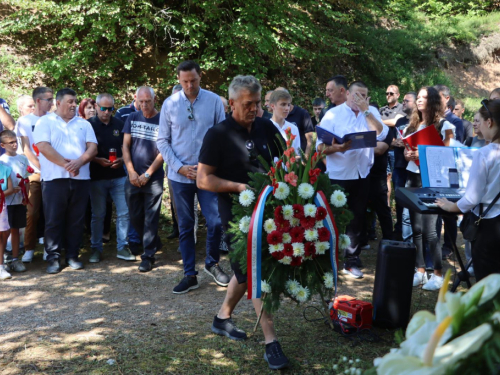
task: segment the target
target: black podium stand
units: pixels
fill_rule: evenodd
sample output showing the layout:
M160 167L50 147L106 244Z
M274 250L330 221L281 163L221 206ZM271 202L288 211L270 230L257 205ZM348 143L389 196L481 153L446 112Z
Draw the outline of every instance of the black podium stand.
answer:
M422 201L419 192L423 190L420 188L398 188L395 193L395 197L398 203L404 207L422 214L437 214L443 216L455 216L455 215L441 209L428 204ZM461 271L457 273L457 277L454 282L451 291L455 292L458 286L463 280L469 289L471 286L467 270L471 263L472 262L468 262L467 267L465 267L457 248L456 244L452 239L450 234L451 232L445 221L445 233L447 234L453 249L452 249L460 266ZM439 199L439 196L434 197Z

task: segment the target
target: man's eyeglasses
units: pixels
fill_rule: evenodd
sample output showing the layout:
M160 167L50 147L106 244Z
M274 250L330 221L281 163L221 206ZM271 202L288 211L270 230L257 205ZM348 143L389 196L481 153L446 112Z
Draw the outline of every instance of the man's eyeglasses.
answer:
M386 92L386 96L392 96L396 94L392 92Z
M257 151L256 153L254 142L251 140L247 140L245 144L246 148L247 148L250 161L255 161L257 158Z
M113 107L100 107L100 110L103 112L110 111L110 112L114 111L115 108Z
M189 120L193 120L195 119L194 117L194 113L192 105L192 103L187 109L189 113L188 118Z
M52 103L54 99L52 98L43 99L45 98L38 98L41 100L48 101L46 102L51 102Z
M481 103L484 107L486 110L488 114L489 118L493 119L493 117L490 111L487 106L489 102L489 100L485 99L484 98L481 102Z

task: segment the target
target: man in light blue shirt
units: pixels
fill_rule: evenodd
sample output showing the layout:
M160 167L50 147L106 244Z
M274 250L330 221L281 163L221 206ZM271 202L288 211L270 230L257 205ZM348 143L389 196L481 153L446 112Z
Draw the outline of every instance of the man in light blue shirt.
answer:
M182 294L199 287L196 276L194 230L195 221L193 204L196 193L207 224L206 257L204 270L213 277L216 283L221 286L228 286L229 278L218 265L219 259L219 248L221 233L221 223L218 211L217 194L196 188L196 179L198 159L202 143L207 131L212 127L225 119L224 107L218 95L200 88L201 72L199 65L193 61L186 61L177 66L177 77L183 89L166 99L161 109L159 134L157 141L157 146L164 159L168 164L168 178L172 188L178 218L180 247L182 256L185 276L182 280L172 291L176 294Z

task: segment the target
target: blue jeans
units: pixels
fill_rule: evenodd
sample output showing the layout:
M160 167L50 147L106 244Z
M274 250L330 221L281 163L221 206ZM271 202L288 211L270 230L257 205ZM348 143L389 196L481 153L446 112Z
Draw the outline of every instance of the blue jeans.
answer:
M202 213L206 217L207 228L206 251L205 266L208 268L219 262L219 247L221 239L221 221L218 210L218 201L216 193L210 192L197 188L196 184L187 184L169 180L172 188L178 220L179 232L179 239L185 275L197 275L198 273L195 269L195 253L194 230L195 221L194 204L194 196L197 194Z
M91 181L91 185L90 194L92 210L91 233L91 248L98 249L101 253L103 250L102 239L105 215L106 213L106 200L109 193L115 205L117 218L116 222L117 246L118 251L123 249L127 244L127 233L129 225L129 213L125 198L125 192L124 188L126 177L107 180L99 180Z

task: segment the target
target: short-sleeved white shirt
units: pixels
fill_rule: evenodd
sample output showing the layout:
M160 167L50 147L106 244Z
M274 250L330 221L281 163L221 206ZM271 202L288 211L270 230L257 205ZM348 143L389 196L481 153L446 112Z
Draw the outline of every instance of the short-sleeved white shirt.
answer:
M93 128L89 122L81 118L76 116L67 123L54 112L40 118L36 124L34 134L34 143L47 142L62 156L67 159L76 159L82 156L86 150L86 143L98 143ZM55 179L66 178L81 180L86 180L90 179L89 165L88 163L81 167L78 175L74 177L62 167L53 163L40 153L41 179L44 181L50 181Z
M286 142L287 138L285 130L289 128L291 129L291 134L295 136L295 138L291 146L294 148L296 155L300 156L300 136L299 131L297 126L285 120L283 127L279 127L281 126L276 122L272 120L271 120L275 126L280 132L282 136Z
M19 118L17 124L17 134L18 138L21 137L27 137L29 141L29 146L33 153L36 155L35 151L33 149L34 138L33 137L33 133L36 124L40 117L35 115L32 113L25 116ZM40 170L34 165L30 161L30 166L36 171L34 172L40 173ZM18 154L23 152L21 142L18 145Z

